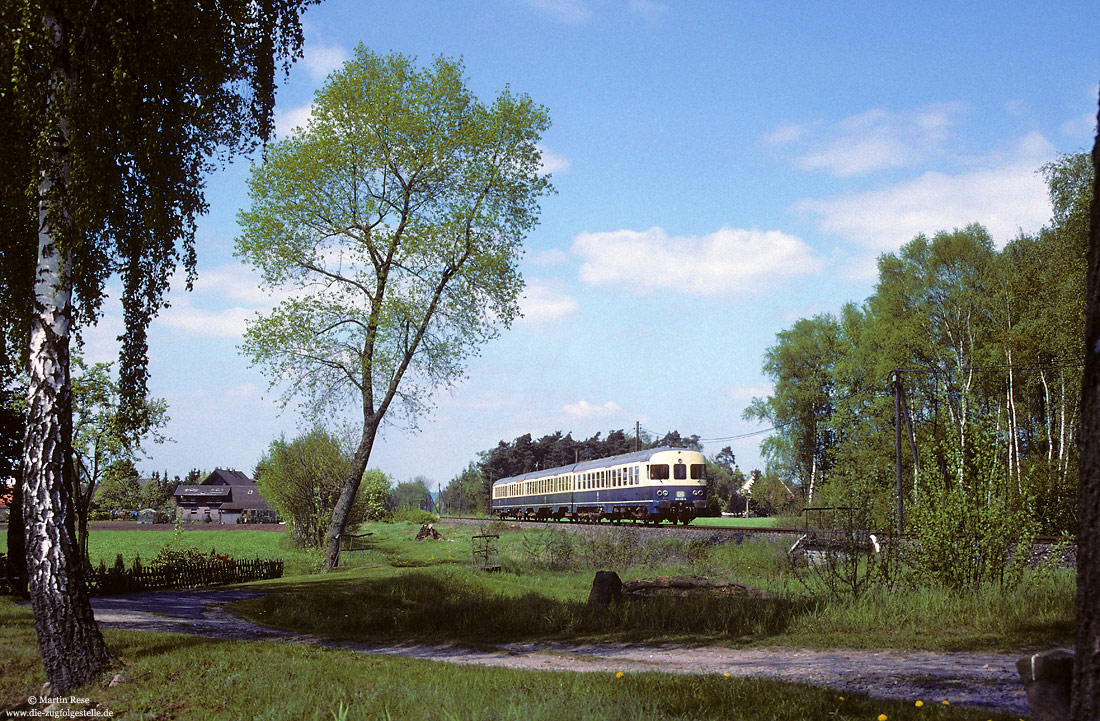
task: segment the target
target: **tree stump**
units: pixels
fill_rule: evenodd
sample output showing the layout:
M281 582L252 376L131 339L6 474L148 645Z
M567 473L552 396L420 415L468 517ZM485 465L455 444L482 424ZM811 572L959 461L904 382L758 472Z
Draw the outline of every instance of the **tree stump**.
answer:
M606 607L613 601L620 601L622 597L622 583L617 573L610 571L598 571L595 575L588 600L590 606Z
M1074 661L1074 653L1065 649L1055 649L1019 659L1016 665L1024 684L1032 721L1062 721L1070 718L1070 703Z
M431 540L438 540L443 539L443 535L434 529L432 523L427 523L422 525L416 536L416 541Z

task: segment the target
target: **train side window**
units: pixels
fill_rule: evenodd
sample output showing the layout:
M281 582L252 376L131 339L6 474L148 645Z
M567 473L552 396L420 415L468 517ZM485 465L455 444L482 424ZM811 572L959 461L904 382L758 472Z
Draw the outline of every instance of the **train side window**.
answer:
M655 480L664 480L669 478L669 466L666 464L651 464L649 467L649 471L650 479Z
M681 463L674 466L674 478L677 480L685 480L687 477L687 466Z

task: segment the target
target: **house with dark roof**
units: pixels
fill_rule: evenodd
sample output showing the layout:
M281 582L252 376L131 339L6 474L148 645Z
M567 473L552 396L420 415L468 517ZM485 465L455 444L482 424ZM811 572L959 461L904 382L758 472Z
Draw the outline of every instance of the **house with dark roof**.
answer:
M262 495L255 481L242 472L228 469L216 469L197 485L178 485L174 493L178 516L184 522L202 522L228 524L266 522L278 522L278 515Z

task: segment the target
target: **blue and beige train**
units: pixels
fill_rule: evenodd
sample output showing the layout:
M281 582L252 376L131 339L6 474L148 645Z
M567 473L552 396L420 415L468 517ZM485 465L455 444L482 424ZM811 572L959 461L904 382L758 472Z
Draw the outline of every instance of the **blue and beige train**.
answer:
M605 520L616 522L628 520L652 523L664 521L688 523L703 511L706 505L705 459L701 452L680 448L656 448L503 478L492 484L491 513L500 518L563 520L590 522Z

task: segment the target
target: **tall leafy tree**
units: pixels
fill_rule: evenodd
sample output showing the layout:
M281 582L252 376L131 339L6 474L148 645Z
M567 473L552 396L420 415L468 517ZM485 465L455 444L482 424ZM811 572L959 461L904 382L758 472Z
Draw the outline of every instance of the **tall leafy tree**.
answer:
M130 458L121 458L109 464L104 471L95 500L100 508L113 511L137 511L141 506L141 489L139 472Z
M796 322L792 328L777 334L777 342L765 352L763 371L773 379L774 394L767 398L755 398L744 412L744 418L770 421L780 432L764 441L763 449L772 461L792 476L800 478L808 500L812 502L819 479L827 472L832 435L828 422L832 409L835 394L833 372L838 356L837 346L839 329L836 319L832 315L824 314Z
M97 363L87 366L77 355L73 360L78 372L72 380L73 456L75 466L74 497L77 545L83 560L88 563L88 519L93 497L109 466L124 461L133 472L125 477L138 475L132 459L142 452L142 444L148 437L158 444L166 440L160 431L168 423L167 404L163 399L140 398L124 413L118 384L111 375L111 363ZM100 507L133 508L128 502L110 505L100 502Z
M442 510L451 515L461 515L474 512L488 513L489 505L487 490L489 486L483 473L476 463L471 462L464 470L449 482L440 495L439 504Z
M428 478L419 476L413 479L399 483L389 492L395 509L399 510L416 509L429 510L431 505L431 493L427 484Z
M522 281L516 266L525 236L537 222L540 197L552 189L540 166L539 138L549 125L547 110L506 89L487 106L466 88L461 62L440 58L423 70L404 55L378 56L360 45L354 58L333 74L317 94L308 127L271 146L249 180L251 208L241 214L237 253L260 269L265 285L297 289L293 297L248 325L243 350L293 397L304 398L316 412L354 402L362 427L353 467L345 479L328 534L327 569L335 565L342 533L381 424L394 410L411 424L430 402L431 391L454 384L464 374L464 360L516 318Z
M75 476L71 454L70 338L100 315L106 279L116 273L121 282L125 329L121 339L120 385L127 410L146 392L146 325L162 304L171 274L180 262L193 278L195 218L204 211L203 176L220 158L252 147L256 137L266 138L271 125L276 66L289 64L301 48L300 13L309 0L140 1L12 0L0 8L0 131L12 161L0 178L0 262L5 283L0 293L6 362L25 362L29 374L26 432L22 470L29 587L46 676L58 694L90 680L110 659L88 603L72 527Z

